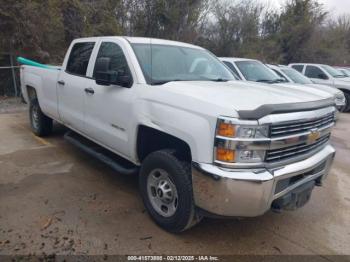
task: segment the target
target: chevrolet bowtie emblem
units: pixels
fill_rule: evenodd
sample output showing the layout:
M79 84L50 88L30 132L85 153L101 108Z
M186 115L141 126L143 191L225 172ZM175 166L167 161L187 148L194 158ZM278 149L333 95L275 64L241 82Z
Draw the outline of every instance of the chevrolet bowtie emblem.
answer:
M312 129L310 134L308 136L308 143L312 143L316 141L316 140L320 138L320 134L321 135L319 130L317 129Z

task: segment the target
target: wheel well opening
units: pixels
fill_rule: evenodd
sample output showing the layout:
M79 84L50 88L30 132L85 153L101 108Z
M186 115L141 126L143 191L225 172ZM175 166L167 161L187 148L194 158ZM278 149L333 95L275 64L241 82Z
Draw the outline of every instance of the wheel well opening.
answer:
M37 97L36 91L34 87L26 85L28 86L26 86L27 90L27 94L28 94L29 101Z
M339 90L343 92L344 93L350 94L350 90L344 89L339 88Z
M191 162L191 151L189 145L184 141L173 136L152 128L145 126L139 126L137 140L137 153L139 161L142 162L148 154L152 153L152 152L164 149L175 149L175 154L178 159L182 161L186 161Z

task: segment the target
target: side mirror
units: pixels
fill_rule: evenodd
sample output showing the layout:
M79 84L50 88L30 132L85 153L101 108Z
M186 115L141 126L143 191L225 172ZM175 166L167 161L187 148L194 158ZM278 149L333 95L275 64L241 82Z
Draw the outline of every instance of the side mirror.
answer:
M318 78L325 80L329 79L328 78L326 74L322 73L321 72L318 76Z
M123 87L130 88L132 84L132 78L130 74L126 73L120 74L120 72L118 72L115 84L118 85L122 86Z
M122 70L116 71L110 70L110 58L104 57L102 57L97 59L95 69L95 80L97 84L102 85L108 86L111 85L111 84L129 88L132 84L132 78L130 74L127 70Z
M110 85L114 78L109 69L110 67L110 58L106 57L101 57L96 60L95 69L95 75L96 83L100 85L106 85L106 86Z

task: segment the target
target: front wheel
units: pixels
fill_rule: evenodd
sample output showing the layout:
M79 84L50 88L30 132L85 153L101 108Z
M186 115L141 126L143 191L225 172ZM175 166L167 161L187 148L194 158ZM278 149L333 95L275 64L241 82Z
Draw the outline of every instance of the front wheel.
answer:
M29 114L31 128L34 134L38 136L45 136L49 135L52 131L53 123L52 119L48 117L42 112L39 104L37 98L35 98L30 101Z
M139 179L139 186L144 204L149 214L159 226L168 231L176 233L186 230L200 221L200 217L196 214L193 197L191 178L191 171L190 164L186 162L181 162L175 157L173 152L169 150L161 150L152 153L144 159L141 169Z
M342 112L349 112L350 110L350 93L346 92L344 92L345 100L345 104L341 111Z

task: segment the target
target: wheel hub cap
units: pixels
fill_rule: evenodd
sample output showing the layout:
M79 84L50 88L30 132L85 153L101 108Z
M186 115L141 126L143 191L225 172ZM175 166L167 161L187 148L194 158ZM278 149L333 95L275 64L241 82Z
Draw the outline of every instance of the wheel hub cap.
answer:
M149 199L153 207L157 213L165 217L169 217L173 215L176 211L178 203L178 199L177 190L174 184L171 180L168 173L162 169L154 169L149 175L147 181L147 190Z

